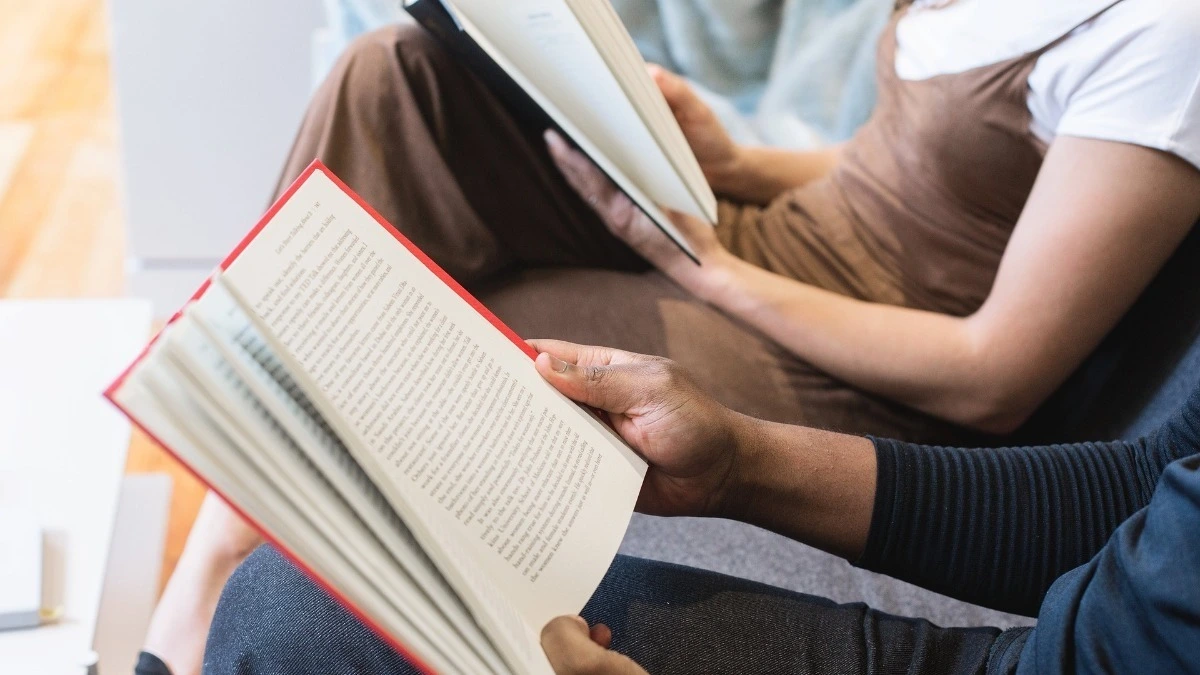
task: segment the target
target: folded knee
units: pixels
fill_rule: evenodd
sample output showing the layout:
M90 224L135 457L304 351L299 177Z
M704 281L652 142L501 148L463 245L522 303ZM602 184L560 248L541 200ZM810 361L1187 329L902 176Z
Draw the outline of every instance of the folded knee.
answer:
M413 672L396 653L270 546L261 546L235 572L226 584L210 630L205 657L204 673L230 673L353 672L367 666L391 669L378 672Z
M329 77L340 92L354 96L359 93L365 96L378 97L396 83L398 79L407 76L414 63L426 63L443 58L442 49L435 39L413 21L407 20L386 26L356 37L348 44L331 73Z

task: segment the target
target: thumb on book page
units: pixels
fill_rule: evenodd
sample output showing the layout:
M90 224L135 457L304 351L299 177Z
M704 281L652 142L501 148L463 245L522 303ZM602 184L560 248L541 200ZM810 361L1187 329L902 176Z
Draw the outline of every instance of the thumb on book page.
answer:
M601 365L578 366L567 362L543 351L537 357L536 366L540 374L558 390L572 400L612 413L623 414L647 402L649 395L646 385L646 375L637 364Z

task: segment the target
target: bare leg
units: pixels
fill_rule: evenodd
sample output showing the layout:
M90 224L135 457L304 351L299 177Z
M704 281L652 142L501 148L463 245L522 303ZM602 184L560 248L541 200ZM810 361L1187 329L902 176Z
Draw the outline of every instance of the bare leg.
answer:
M145 643L144 650L157 656L169 667L173 675L198 675L201 671L206 641L217 603L225 583L236 568L261 542L261 537L252 529L218 497L210 491L205 498L177 566L168 583L152 617Z

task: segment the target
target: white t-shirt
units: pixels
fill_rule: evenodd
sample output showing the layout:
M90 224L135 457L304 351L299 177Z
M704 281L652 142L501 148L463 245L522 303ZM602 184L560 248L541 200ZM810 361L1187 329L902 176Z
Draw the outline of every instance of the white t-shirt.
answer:
M1200 0L1122 0L1039 58L1030 76L1028 104L1032 116L1031 131L1048 144L1059 134L1124 142L1171 152L1200 168L1200 23ZM920 0L898 24L896 70L901 79L918 80L1000 62L1042 48L1107 5L1112 0L958 0L942 7L926 7Z

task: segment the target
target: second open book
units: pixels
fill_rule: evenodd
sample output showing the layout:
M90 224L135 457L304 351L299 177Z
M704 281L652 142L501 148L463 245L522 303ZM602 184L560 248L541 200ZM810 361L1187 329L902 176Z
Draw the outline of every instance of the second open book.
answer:
M693 248L660 206L715 224L719 215L716 199L687 140L626 29L608 0L405 0L406 10L504 103L512 115L532 129L556 128L577 146L687 255L699 264Z
M361 619L424 670L472 673L550 673L538 637L542 627L555 616L578 613L604 576L628 523L647 466L607 426L549 386L534 369L531 349L320 165L315 162L107 393L132 420L188 466Z

